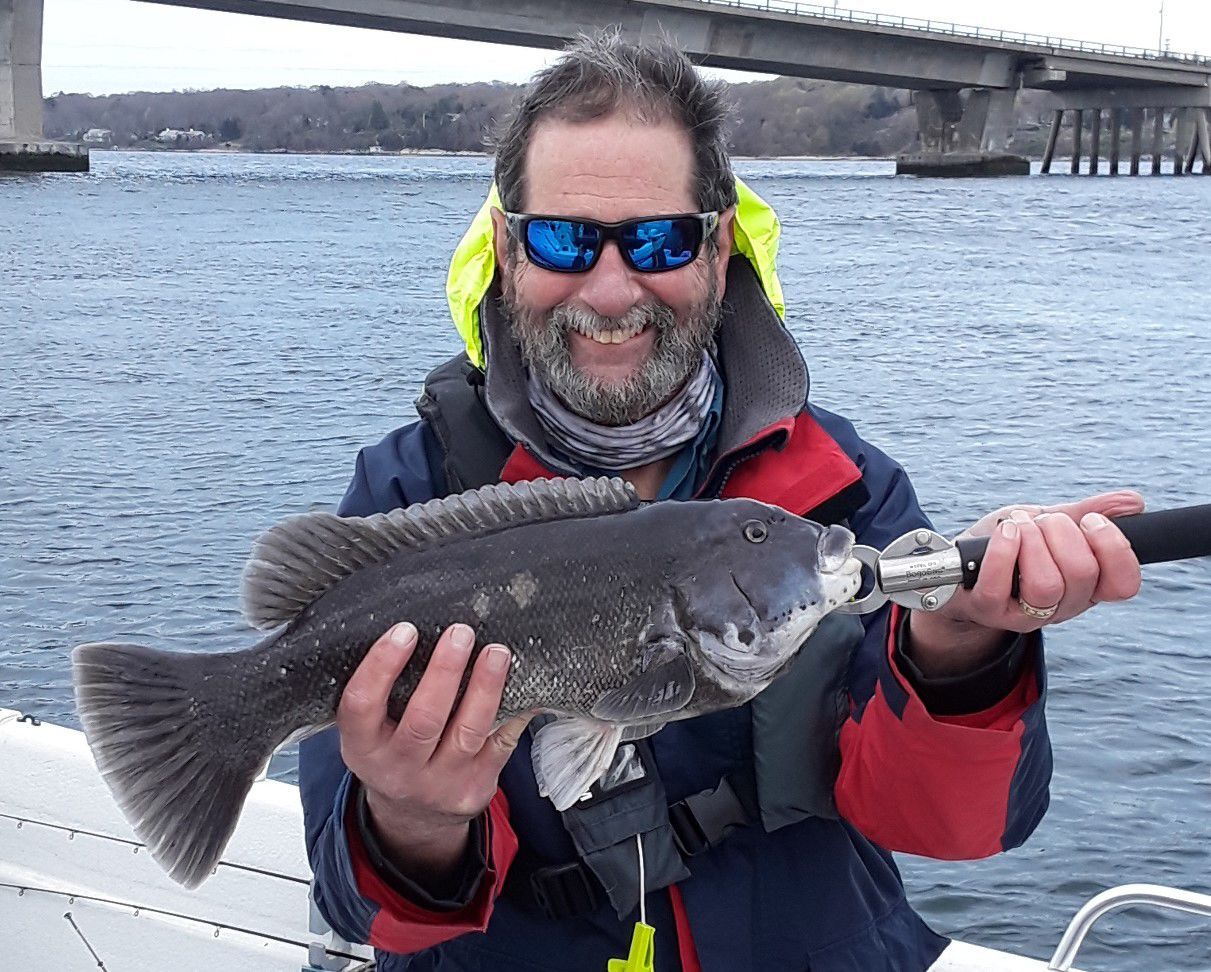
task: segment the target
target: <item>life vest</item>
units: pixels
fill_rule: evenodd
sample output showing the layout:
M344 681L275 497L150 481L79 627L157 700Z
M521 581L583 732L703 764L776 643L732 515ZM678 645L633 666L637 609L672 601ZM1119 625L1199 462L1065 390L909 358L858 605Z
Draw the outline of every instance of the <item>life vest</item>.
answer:
M694 857L719 844L738 827L759 826L770 832L810 817L837 818L832 792L839 765L837 736L849 710L847 691L850 659L864 632L856 617L832 615L824 619L786 673L748 705L730 715L751 742L751 759L696 791L668 793L652 750L665 740L634 740L618 757L643 767L643 775L603 793L600 789L557 817L575 853L553 861L549 828L557 816L548 801L537 799L528 770L528 739L502 776L523 851L505 888L522 909L537 905L555 918L582 915L609 902L620 917L630 912L640 897L634 835L642 832L648 893L688 877ZM776 404L755 428L746 428L744 415L732 422L729 458L706 484L707 496L750 496L825 523L840 523L867 498L859 471L805 410L806 369L782 322L782 295L775 268L779 226L773 211L738 180L736 243L728 272L727 309L720 333L720 358L730 393L741 387L726 370L744 365L758 394L770 391ZM431 372L416 407L436 438L447 489L452 492L492 483L571 474L545 451L521 384L521 364L491 292L495 273L490 206L499 205L494 189L454 254L448 286L449 304L466 351ZM766 348L735 332L745 314L777 331ZM771 390L764 387L771 360L785 360L784 381Z

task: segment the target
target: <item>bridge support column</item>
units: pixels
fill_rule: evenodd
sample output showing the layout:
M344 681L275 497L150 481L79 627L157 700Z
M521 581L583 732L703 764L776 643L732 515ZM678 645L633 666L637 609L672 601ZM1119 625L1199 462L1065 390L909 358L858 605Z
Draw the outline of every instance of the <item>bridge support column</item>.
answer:
M1133 177L1139 175L1140 169L1140 160L1142 145L1142 131L1144 119L1144 109L1134 107L1131 111L1131 121L1132 131L1130 173Z
M1063 121L1063 110L1056 110L1054 115L1042 161L1041 173L1046 174L1050 173L1054 154Z
M1196 118L1196 135L1202 162L1202 175L1211 175L1211 109L1204 109L1198 111Z
M1030 171L1029 159L1008 152L1007 147L1014 125L1014 104L1017 90L980 88L962 92L951 90L914 91L919 127L920 149L897 158L897 174L960 177L1014 175L1028 175Z
M0 171L87 171L88 155L84 146L46 141L43 137L41 64L43 0L0 0Z
M1087 174L1091 176L1098 176L1100 168L1100 139L1102 110L1096 107L1093 111L1093 119L1090 149L1090 166Z
M1114 177L1120 174L1120 151L1122 120L1122 110L1116 107L1111 110L1111 140L1109 164L1110 165L1109 174Z
M1184 175L1186 171L1187 148L1190 142L1193 129L1190 120L1190 112L1185 109L1176 109L1174 115L1173 175L1178 176Z
M1154 123L1153 142L1151 158L1151 175L1158 176L1162 174L1164 120L1165 112L1163 108L1156 108L1154 112Z
M1075 175L1079 174L1082 152L1083 110L1077 108L1073 113L1073 139L1070 167L1070 174Z

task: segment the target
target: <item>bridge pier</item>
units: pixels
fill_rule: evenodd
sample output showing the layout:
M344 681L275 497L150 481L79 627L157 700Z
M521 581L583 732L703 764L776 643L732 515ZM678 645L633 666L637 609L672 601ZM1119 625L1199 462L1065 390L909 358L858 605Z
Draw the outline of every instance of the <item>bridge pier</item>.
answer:
M88 171L87 149L79 145L48 141L43 138L41 57L42 43L43 0L0 0L0 171Z
M962 92L950 89L914 91L919 127L920 151L903 154L897 160L897 174L952 177L1029 175L1029 161L1024 157L1008 153L1007 147L1014 125L1014 104L1017 90L1006 88L977 88Z
M1152 126L1151 149L1151 174L1161 175L1164 157L1173 158L1173 174L1178 175L1193 173L1199 158L1203 159L1202 172L1211 175L1211 87L1170 88L1162 90L1153 88L1090 89L1068 93L1057 93L1052 97L1055 117L1044 160L1050 162L1051 151L1066 113L1072 116L1072 156L1070 170L1073 175L1086 170L1089 175L1099 174L1101 157L1102 111L1108 109L1109 174L1119 175L1123 120L1128 118L1131 129L1130 173L1137 176L1141 171L1141 155L1150 113ZM1082 168L1082 137L1085 117L1090 115L1093 121L1088 170ZM1172 140L1167 142L1166 113L1172 121Z

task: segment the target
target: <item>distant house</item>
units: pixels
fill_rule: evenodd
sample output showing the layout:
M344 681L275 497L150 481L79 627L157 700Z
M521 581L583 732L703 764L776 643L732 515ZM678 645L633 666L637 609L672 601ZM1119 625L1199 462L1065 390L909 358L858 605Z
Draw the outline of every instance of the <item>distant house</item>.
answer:
M185 146L200 145L211 140L211 136L204 132L192 129L181 130L166 128L154 137L157 142L168 145Z
M91 128L84 133L82 140L87 143L94 143L96 144L112 142L112 132L110 129L96 128Z

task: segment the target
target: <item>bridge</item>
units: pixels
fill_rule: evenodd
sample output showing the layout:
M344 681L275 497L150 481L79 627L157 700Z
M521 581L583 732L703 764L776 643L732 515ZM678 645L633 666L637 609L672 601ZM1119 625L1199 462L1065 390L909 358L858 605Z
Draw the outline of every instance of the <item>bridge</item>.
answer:
M633 39L669 35L699 64L721 68L912 89L919 123L919 147L898 159L898 172L934 175L1025 174L1029 161L1009 151L1017 93L1024 88L1046 90L1054 113L1043 168L1049 172L1066 117L1071 120L1072 170L1098 173L1104 146L1114 175L1119 171L1124 130L1129 131L1130 172L1139 173L1147 131L1153 172L1159 173L1162 154L1172 154L1176 174L1191 172L1200 157L1204 174L1211 170L1211 58L859 12L786 0L429 0L141 0L154 3L541 48L558 48L578 34L612 23ZM41 28L43 0L0 0L0 168L86 168L88 158L78 147L44 143L41 122Z

